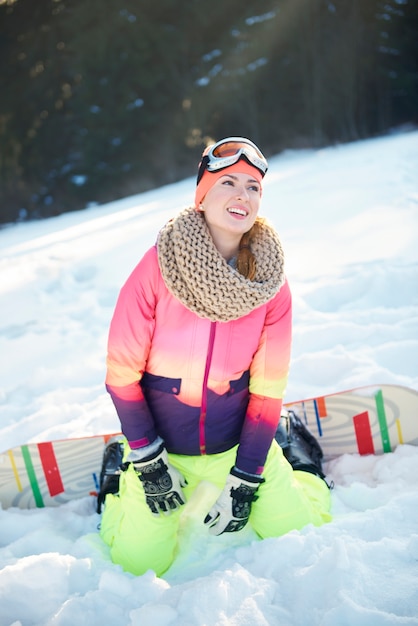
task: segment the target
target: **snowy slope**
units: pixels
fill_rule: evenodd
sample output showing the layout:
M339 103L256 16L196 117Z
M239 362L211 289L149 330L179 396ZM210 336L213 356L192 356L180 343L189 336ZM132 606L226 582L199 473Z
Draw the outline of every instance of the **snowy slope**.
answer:
M98 517L90 500L75 501L57 509L29 511L0 510L0 624L6 626L87 625L177 626L271 625L418 624L418 449L405 446L381 458L346 456L329 463L328 472L337 485L333 493L334 522L320 529L308 528L277 539L258 542L249 529L232 537L209 537L200 524L202 513L197 502L185 524L181 555L162 581L151 572L136 579L111 563L97 536ZM294 344L287 401L360 385L386 382L418 387L418 131L316 151L290 152L272 158L265 183L262 211L279 230L287 257L287 272L294 296ZM144 251L154 242L159 226L194 199L194 177L182 182L107 205L35 223L16 225L0 230L0 442L3 449L20 443L118 430L119 424L103 385L107 330L119 288Z

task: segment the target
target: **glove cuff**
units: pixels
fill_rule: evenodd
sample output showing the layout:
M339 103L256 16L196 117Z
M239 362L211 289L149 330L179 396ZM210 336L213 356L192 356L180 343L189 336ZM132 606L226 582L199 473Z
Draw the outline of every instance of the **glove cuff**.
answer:
M126 460L128 462L139 463L148 462L154 459L160 455L164 449L164 442L161 437L157 437L155 441L145 447L133 449L132 448Z
M256 475L247 473L235 467L231 467L230 474L236 477L249 483L253 483L255 487L255 485L259 485L265 482L265 479L260 475Z

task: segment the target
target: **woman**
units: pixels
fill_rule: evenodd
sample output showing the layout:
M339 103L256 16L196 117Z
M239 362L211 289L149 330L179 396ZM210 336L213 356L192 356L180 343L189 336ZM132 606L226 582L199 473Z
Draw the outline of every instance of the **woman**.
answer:
M194 206L184 210L161 230L156 244L144 256L122 288L110 327L106 384L120 419L125 442L111 443L105 454L99 503L105 502L100 534L111 549L112 560L136 575L151 569L161 576L174 560L181 509L201 481L211 481L220 491L215 502L208 502L205 523L213 535L239 531L249 522L260 538L277 536L310 523L318 525L329 520L329 491L322 474L319 455L315 461L305 448L313 443L300 423L287 419L285 454L275 440L288 374L291 340L291 296L284 272L283 250L275 230L258 215L267 163L260 150L248 139L232 137L218 142L204 151L199 168Z

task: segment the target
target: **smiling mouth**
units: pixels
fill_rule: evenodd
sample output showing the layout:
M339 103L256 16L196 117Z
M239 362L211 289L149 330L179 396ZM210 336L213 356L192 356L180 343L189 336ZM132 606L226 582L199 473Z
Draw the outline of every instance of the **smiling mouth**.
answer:
M235 207L231 207L227 209L229 213L237 215L244 217L245 217L249 214L243 209L242 209Z

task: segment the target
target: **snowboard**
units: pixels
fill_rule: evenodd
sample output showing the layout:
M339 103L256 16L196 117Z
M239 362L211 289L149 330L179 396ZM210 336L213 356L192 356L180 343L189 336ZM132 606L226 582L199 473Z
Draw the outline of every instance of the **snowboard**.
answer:
M285 404L286 408L295 412L304 422L320 444L326 461L346 453L357 453L361 455L389 453L401 444L418 445L418 392L405 387L392 385L370 386ZM118 433L87 437L26 444L12 448L0 454L0 500L2 508L17 507L25 509L40 507L58 506L71 500L98 495L99 479L104 448L109 439Z

